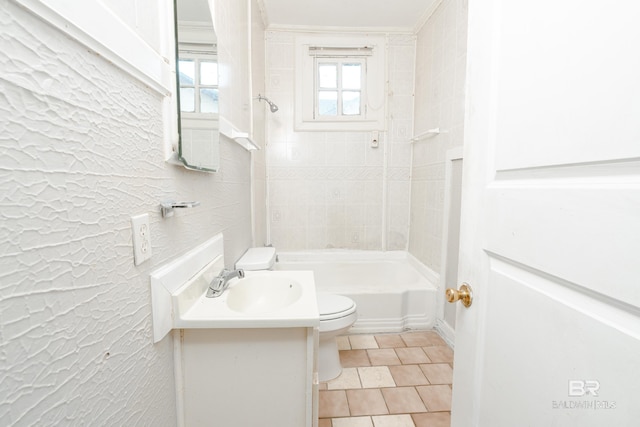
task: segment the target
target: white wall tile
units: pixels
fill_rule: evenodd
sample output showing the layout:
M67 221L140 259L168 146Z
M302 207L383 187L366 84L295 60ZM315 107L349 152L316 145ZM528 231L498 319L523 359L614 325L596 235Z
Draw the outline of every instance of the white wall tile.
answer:
M417 35L416 64L414 133L419 134L429 129L438 127L448 132L413 144L410 232L409 250L416 257L435 271L439 271L442 256L440 252L444 206L444 166L446 150L463 145L464 111L464 88L466 65L466 0L444 0Z
M293 127L293 104L294 60L293 39L295 33L281 34L271 30L267 35L267 75L265 92L284 110L267 116L270 203L273 207L270 222L275 245L281 250L292 250L292 245L315 249L328 247L383 250L383 234L382 213L392 201L383 199L383 180L405 179L408 187L411 153L409 142L413 126L413 75L415 51L415 37L411 35L392 35L389 40L389 77L393 95L389 102L390 132L380 133L380 148L371 148L371 132L296 132ZM304 246L296 239L286 236L287 233L298 233L301 218L288 212L305 208L308 230ZM399 196L394 196L394 210L409 218L409 203L408 190L403 190L404 206L397 202ZM406 249L409 223L406 219L403 230L396 230L395 234L404 237L394 239L394 249L403 242ZM300 186L307 188L306 197L298 198ZM287 230L286 218L290 218L296 222ZM278 221L273 216L274 205L280 213ZM390 145L385 158L384 144ZM385 164L393 167L385 169Z

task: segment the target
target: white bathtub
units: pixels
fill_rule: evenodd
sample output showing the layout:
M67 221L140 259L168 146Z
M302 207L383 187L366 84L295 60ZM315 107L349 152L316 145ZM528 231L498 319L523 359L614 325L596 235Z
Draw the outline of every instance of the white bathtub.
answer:
M434 327L436 311L436 293L435 278L430 276L429 271L412 256L402 251L383 252L371 251L326 250L305 252L279 252L275 270L310 270L314 272L316 288L318 292L326 292L344 295L353 299L357 305L358 319L350 331L357 333L396 332L408 329L425 329Z

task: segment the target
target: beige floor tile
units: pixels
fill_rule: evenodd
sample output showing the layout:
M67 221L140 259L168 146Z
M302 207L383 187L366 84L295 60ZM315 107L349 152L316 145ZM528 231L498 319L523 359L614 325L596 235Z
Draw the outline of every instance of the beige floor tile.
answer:
M348 336L339 336L336 338L338 349L341 350L351 350L350 342Z
M319 394L319 409L318 407L319 418L327 418L348 416L350 415L348 402L345 391L341 390L339 391L320 391Z
M452 349L445 345L443 346L433 346L423 347L424 352L427 354L432 363L453 363L453 356L454 354Z
M373 427L373 423L371 417L365 416L367 417L360 417L338 418L333 418L333 427Z
M389 366L389 369L394 380L397 386L405 386L426 385L430 384L423 372L418 365L403 365L399 366Z
M396 387L394 388L385 388L381 390L390 414L402 414L426 412L426 408L418 393L414 387Z
M431 384L452 384L452 379L453 371L448 363L435 363L431 364L424 364L419 366Z
M418 347L413 347L409 348L396 348L395 351L397 355L403 364L409 364L430 363L431 361L422 348Z
M349 339L352 349L367 349L378 348L378 344L373 335L350 335ZM424 345L430 345L429 343Z
M427 346L436 346L447 345L444 341L436 332L430 331L422 331L420 332L409 332L401 334L402 338L408 347Z
M400 335L394 334L389 334L385 335L375 335L375 338L378 344L379 348L391 348L404 347L406 346Z
M380 416L376 416L372 417L374 423L374 427L414 427L414 424L410 415L407 414L403 415L396 415Z
M401 362L393 348L388 348L386 349L371 349L367 350L368 355L372 366L387 365L400 365Z
M415 427L450 427L450 412L433 412L435 413L412 414L413 422L414 420Z
M347 390L346 393L350 412L352 416L375 415L387 414L389 413L385 402L381 392L379 389L367 389L365 390Z
M447 411L451 411L451 388L447 385L430 385L428 386L417 386L416 389L426 406L429 412Z
M370 366L370 362L366 350L343 350L339 352L341 364L343 368L348 367L355 367Z
M450 427L451 387L453 352L434 331L412 331L400 334L350 335L337 338L344 372L337 379L319 384L319 427Z
M380 366L376 367L363 367L357 368L360 378L361 383L363 388L395 387L396 385L388 367L384 366Z
M336 379L332 380L327 383L327 387L329 390L346 389L355 389L362 388L357 370L357 368L343 368L342 373Z

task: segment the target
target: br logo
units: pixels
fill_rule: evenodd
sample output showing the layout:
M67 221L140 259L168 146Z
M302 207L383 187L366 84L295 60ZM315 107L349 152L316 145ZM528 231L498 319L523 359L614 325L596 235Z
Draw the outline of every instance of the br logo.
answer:
M568 395L571 397L581 397L589 395L590 396L598 396L598 391L600 387L599 381L595 380L568 380Z

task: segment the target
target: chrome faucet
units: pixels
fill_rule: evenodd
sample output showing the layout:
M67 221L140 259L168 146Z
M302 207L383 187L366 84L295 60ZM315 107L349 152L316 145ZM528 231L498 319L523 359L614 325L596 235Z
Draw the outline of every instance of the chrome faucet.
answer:
M228 288L230 280L236 277L244 278L244 270L240 269L234 270L223 269L216 278L215 277L209 286L206 296L208 298L213 298L218 297Z

